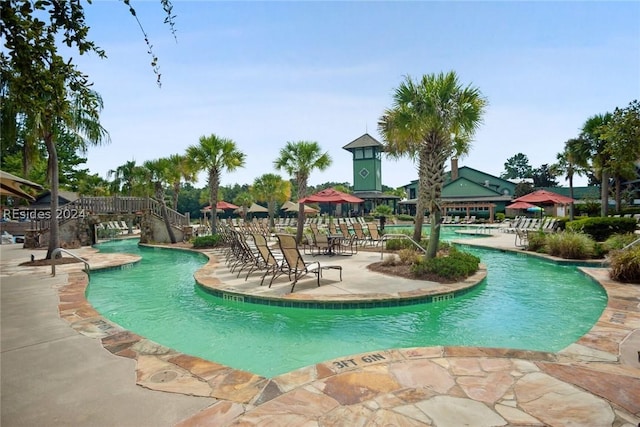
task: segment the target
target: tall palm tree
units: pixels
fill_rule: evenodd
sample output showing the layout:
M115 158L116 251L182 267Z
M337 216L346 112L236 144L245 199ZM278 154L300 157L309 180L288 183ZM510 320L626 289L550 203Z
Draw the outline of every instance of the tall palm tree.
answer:
M379 130L385 142L385 150L389 156L397 158L407 156L418 161L419 189L413 240L420 241L425 210L429 209L431 224L430 237L426 257L432 258L436 257L439 242L441 211L441 195L445 174L445 164L448 158L454 156L458 157L467 153L472 138L480 123L487 102L478 89L471 86L462 87L455 72L426 75L416 81L407 76L395 91L393 98L393 106L385 111L379 122Z
M195 173L203 170L207 171L208 176L209 196L209 202L213 209L216 205L217 201L221 175L224 170L233 171L240 167L244 167L245 161L245 154L237 149L235 142L230 139L222 138L214 134L207 136L201 136L198 145L192 145L187 148L187 156ZM215 234L217 229L217 215L211 214L211 228L212 234Z
M144 161L143 166L148 172L150 181L153 185L154 189L154 195L157 201L161 203L161 214L171 243L176 243L177 241L170 222L168 214L165 196L165 187L169 181L170 173L172 166L170 161L166 158L161 158L159 159Z
M611 113L595 115L587 119L582 128L580 136L583 145L579 148L581 151L588 152L591 160L591 164L601 182L601 216L606 217L608 213L609 184L611 169L611 160L606 151L606 141L603 137L607 125L611 119Z
M282 177L276 174L265 174L253 180L254 182L251 188L251 192L257 200L267 202L268 212L271 229L275 228L274 216L276 204L276 202L281 204L288 200L291 194L291 183L282 179Z
M59 247L59 225L55 214L58 210L59 180L59 169L56 143L58 135L65 129L71 131L74 136L73 144L81 150L86 150L88 145L97 145L110 142L109 133L100 125L99 114L103 107L102 97L96 92L88 90L83 92L76 92L71 94L71 100L68 104L67 110L62 110L65 114L55 119L45 116L39 123L36 130L43 141L48 153L47 171L51 188L51 218L49 232L49 243L46 258L50 259L54 250Z
M114 192L123 193L130 197L133 195L133 192L136 175L136 170L137 166L135 160L131 160L122 165L118 166L115 170L112 169L107 172L107 177L109 178L113 177L113 181L112 183Z
M297 197L299 200L307 196L307 188L309 176L313 170L317 169L321 171L325 170L331 165L332 161L330 155L326 152L323 153L318 143L313 141L300 141L296 142L287 142L284 148L280 150L279 157L274 161L274 165L277 170L283 170L292 177L295 178L298 192ZM305 217L303 204L299 204L296 237L297 242L301 242L304 228Z
M565 174L566 179L569 181L569 197L573 199L574 197L574 192L573 179L575 175L582 176L585 172L585 166L588 161L588 153L581 151L582 143L579 139L574 138L566 141L564 146L564 150L557 154L557 163L552 166L559 174ZM574 220L574 206L572 202L570 205L569 214L570 220Z
M196 178L196 175L193 170L191 162L190 163L185 155L174 154L169 156L168 160L171 165L168 178L173 190L172 195L172 208L177 211L178 199L182 181L189 182L194 182Z

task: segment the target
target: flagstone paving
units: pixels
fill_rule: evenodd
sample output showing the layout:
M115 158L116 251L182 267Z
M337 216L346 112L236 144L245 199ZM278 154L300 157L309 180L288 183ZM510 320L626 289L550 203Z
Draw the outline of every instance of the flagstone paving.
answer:
M136 382L142 387L154 390L213 398L212 405L179 422L179 426L323 425L328 426L386 425L403 426L500 426L504 425L553 426L639 426L640 419L640 286L612 282L604 268L581 268L603 286L609 298L607 307L594 327L578 341L557 353L469 347L433 347L398 349L359 354L323 362L272 378L267 378L180 353L125 330L101 317L84 298L87 278L78 265L64 265L57 268L68 273L68 284L59 289L59 315L80 333L99 340L108 352L136 361ZM319 288L301 286L294 297L307 299L340 298L345 294L370 298L362 288L350 289L346 266L344 281ZM195 276L213 286L231 286L231 279L214 251L205 251L212 260ZM88 259L92 268L120 265L137 261L125 254L101 254L93 249L83 248L73 252ZM514 250L513 236L495 233L492 237L464 242L508 250ZM343 257L340 262L353 265L358 276L367 275L363 283L388 283L388 278L359 267L357 257ZM2 258L2 275L29 274L30 270ZM430 293L441 286L437 284L416 283L414 291ZM402 293L413 291L402 281Z

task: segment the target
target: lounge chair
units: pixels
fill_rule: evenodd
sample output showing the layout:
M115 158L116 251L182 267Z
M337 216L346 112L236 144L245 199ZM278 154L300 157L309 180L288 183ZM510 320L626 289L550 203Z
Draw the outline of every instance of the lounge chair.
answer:
M269 287L276 278L285 272L284 266L285 262L282 254L277 254L269 248L267 241L264 235L259 233L252 233L255 245L258 250L262 260L261 266L265 271L262 277L260 285L262 286L267 275L271 273L272 276L269 283Z
M371 222L366 224L369 232L369 241L371 245L375 245L377 246L382 241L382 237L380 236L379 231L376 224Z
M315 274L317 277L317 286L320 287L320 279L322 276L322 270L333 269L340 271L340 282L342 279L342 266L333 265L321 265L319 261L309 262L305 262L300 252L294 235L286 234L276 234L281 251L287 264L286 268L290 279L293 275L293 281L291 291L292 293L298 280L302 277L308 274Z

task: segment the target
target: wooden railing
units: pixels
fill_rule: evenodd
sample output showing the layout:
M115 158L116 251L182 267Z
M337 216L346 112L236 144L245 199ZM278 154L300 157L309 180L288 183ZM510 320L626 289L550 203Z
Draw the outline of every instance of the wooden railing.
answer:
M61 223L91 215L103 215L107 214L114 215L133 214L148 211L162 219L162 204L155 199L143 197L126 197L114 196L112 197L83 197L59 207L57 220ZM177 227L185 226L190 224L190 219L188 214L184 215L172 209L167 207L167 212L170 224ZM44 231L49 229L50 219L43 220L32 221L30 228Z

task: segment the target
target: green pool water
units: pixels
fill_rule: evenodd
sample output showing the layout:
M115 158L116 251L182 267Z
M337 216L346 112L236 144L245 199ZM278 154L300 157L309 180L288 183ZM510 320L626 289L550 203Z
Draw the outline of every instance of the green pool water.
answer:
M557 351L574 342L591 328L606 306L606 296L603 289L572 266L562 266L524 255L465 247L467 251L479 256L488 269L487 279L471 292L453 300L395 308L330 310L274 307L225 301L201 291L193 279L193 273L206 262L205 256L184 251L138 247L137 240L111 241L97 246L101 251L134 253L143 256L140 263L124 270L111 270L92 273L86 297L103 316L129 330L182 352L268 377L272 377L314 363L359 353L393 348L442 345L501 347L545 351Z

